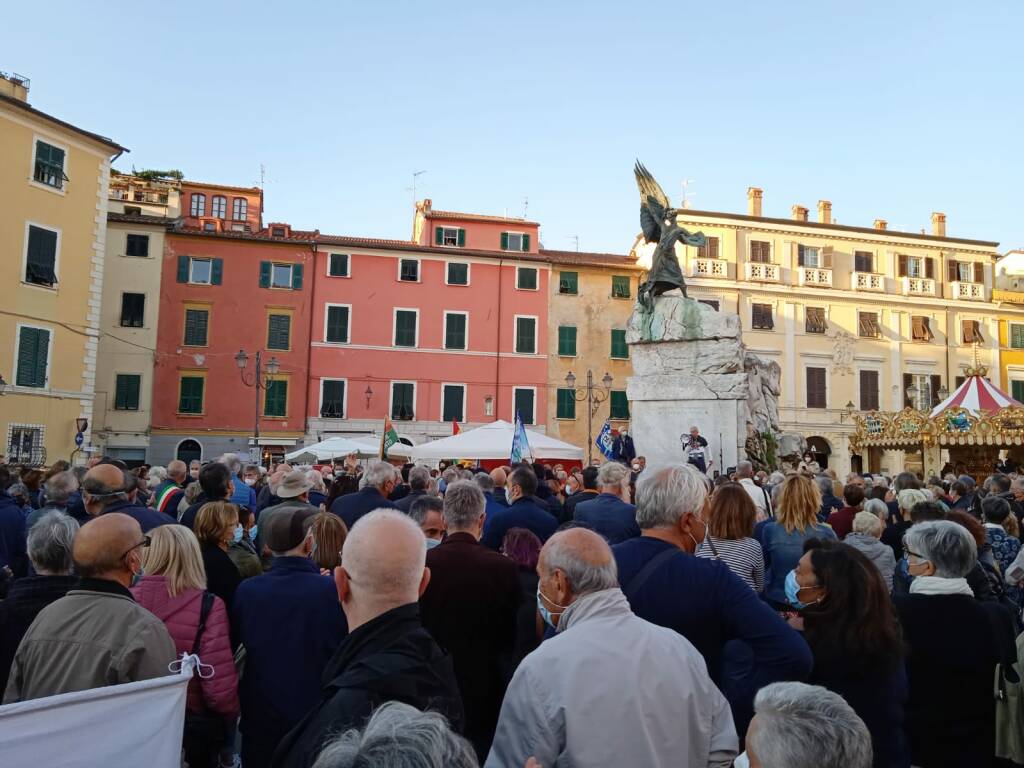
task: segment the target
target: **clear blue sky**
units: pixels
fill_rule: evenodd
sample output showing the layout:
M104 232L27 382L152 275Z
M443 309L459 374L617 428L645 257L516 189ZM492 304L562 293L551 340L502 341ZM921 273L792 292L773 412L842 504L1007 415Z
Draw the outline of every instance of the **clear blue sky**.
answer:
M839 223L868 226L876 216L911 232L928 226L931 210L947 212L949 235L999 240L1003 249L1024 245L1020 201L1024 5L1018 2L848 2L838 11L828 2L437 2L181 2L49 2L44 6L19 2L5 8L0 67L30 76L34 106L114 139L132 150L116 167L181 168L189 178L242 185L254 184L265 164L267 218L336 234L408 238L411 230L411 173L421 169L419 196L430 196L436 208L521 215L525 196L545 247L588 250L625 252L639 229L632 163L639 156L677 202L682 179L692 179L692 207L745 212L747 186L765 188L765 215L788 216L791 204L831 199Z

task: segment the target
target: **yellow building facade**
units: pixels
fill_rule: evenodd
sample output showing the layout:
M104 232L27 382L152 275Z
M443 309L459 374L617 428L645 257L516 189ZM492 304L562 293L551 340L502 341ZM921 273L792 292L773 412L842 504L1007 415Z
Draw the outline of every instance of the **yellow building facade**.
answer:
M9 461L41 465L73 457L77 418L92 421L104 271L108 184L111 160L125 151L111 140L76 127L29 106L27 80L3 74L0 79L0 199L5 200L0 215L0 248L7 256L0 265L0 283L5 286L3 308L0 318L0 373L5 383L0 401L0 432L4 440L4 452ZM86 431L83 444L89 445L91 435Z
M1024 402L1024 251L1012 250L1001 256L996 265L995 287L992 298L997 308L1000 338L1001 377L1005 384L1005 390L1017 400Z

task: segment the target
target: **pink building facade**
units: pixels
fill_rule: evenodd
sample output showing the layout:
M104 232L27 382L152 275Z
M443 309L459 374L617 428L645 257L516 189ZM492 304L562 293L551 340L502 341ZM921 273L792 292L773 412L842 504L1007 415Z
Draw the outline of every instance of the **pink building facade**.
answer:
M433 211L429 200L418 203L412 241L319 236L314 269L308 403L307 442L335 435L379 433L385 416L390 416L400 437L413 444L451 434L453 420L462 426L513 419L518 409L524 421L543 430L547 412L547 315L550 266L537 254L538 225L524 220Z

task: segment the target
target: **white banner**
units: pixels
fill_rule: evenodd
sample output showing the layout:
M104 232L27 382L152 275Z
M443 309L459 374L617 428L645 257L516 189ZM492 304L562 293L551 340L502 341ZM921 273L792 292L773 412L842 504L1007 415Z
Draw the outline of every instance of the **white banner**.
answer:
M196 657L186 656L180 673L149 680L64 694L0 706L0 763L5 768L95 768L99 766L144 766L148 768L180 768L182 735L188 682L192 678Z

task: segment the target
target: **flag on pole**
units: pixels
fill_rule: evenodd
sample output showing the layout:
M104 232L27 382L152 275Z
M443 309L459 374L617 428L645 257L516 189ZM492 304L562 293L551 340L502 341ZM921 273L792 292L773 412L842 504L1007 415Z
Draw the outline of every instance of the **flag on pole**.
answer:
M460 433L460 429L459 425L457 421L453 419L452 426L453 426L453 430L452 435L457 435Z
M595 444L606 460L611 460L614 454L613 449L614 438L612 434L610 423L606 420L600 432L595 440Z
M383 432L381 440L380 455L381 460L386 459L388 450L399 441L397 433L394 428L389 417L385 417Z
M511 450L510 463L519 463L523 461L534 461L534 456L527 437L526 430L521 418L519 411L517 409L515 420L515 425Z

